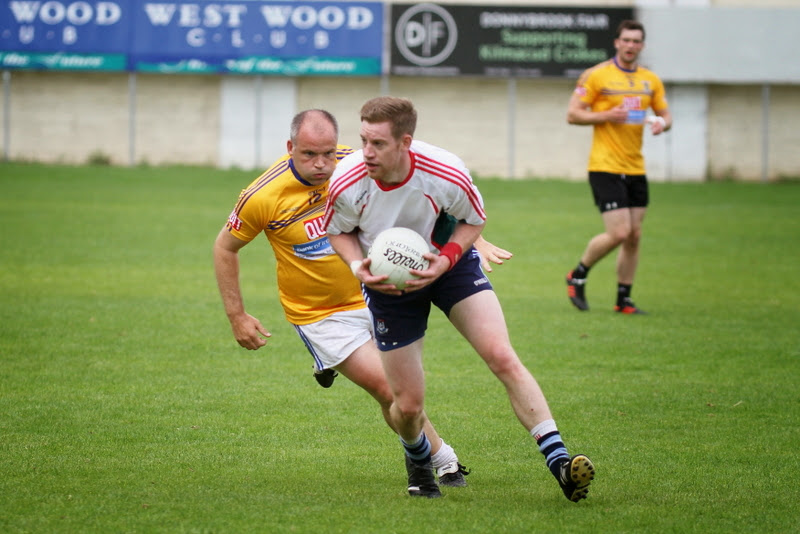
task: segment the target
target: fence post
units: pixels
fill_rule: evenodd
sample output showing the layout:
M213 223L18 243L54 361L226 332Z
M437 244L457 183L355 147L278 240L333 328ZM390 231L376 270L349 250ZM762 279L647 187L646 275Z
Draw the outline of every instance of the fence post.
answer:
M516 105L517 87L516 78L508 78L508 166L508 179L513 179L515 176L515 143L516 121Z
M770 122L769 118L770 100L770 85L766 83L762 85L762 131L761 164L761 182L769 182L769 128Z
M3 83L3 161L9 161L10 157L10 115L11 111L10 104L11 74L9 70L4 70L2 75Z
M137 83L136 72L130 72L128 79L129 122L129 128L128 132L129 140L128 166L135 166L136 162L136 126L137 110L136 103Z

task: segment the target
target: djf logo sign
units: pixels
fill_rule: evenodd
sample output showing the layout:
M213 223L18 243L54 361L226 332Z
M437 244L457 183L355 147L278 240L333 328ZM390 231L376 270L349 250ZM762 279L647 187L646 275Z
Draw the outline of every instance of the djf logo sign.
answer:
M421 66L433 66L447 59L456 47L458 36L458 31L455 21L447 10L435 4L420 4L409 8L398 20L395 30L395 40L399 51L409 62Z

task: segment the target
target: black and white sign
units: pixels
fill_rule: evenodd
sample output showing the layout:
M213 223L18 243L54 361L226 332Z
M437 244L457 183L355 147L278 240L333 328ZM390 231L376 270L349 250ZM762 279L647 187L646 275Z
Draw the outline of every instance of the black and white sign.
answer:
M581 71L614 55L613 41L616 27L622 20L632 18L633 10L629 8L595 8L453 5L425 4L393 4L391 12L392 27L391 72L397 75L444 76L470 75L504 77L576 77Z

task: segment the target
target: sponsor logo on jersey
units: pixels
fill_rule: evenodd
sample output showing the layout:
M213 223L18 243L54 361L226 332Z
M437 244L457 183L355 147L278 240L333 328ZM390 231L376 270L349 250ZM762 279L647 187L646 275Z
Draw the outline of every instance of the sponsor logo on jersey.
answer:
M643 124L645 120L646 116L646 111L644 110L632 109L628 111L626 122L628 124Z
M642 110L642 104L641 97L637 96L627 96L623 98L623 105L625 109L630 110Z
M323 220L324 216L320 216L309 220L304 223L304 226L306 234L309 239L315 239L327 235L323 226Z
M293 245L294 254L298 257L311 260L315 260L335 254L327 236L323 234L323 236L315 240L303 244Z
M234 230L239 231L242 225L242 221L238 217L234 210L230 215L228 219L228 226Z

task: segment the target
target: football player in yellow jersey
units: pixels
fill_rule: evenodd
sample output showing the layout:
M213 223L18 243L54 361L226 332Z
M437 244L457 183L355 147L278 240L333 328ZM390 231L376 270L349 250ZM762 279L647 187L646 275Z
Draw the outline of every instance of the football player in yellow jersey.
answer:
M385 421L390 422L388 411L392 403L392 394L384 374L379 353L372 336L372 322L361 292L360 284L346 264L334 252L320 224L326 203L328 181L338 161L353 150L338 143L338 126L334 117L325 110L307 110L296 115L291 124L286 156L278 160L242 192L232 213L217 237L214 246L215 272L224 307L237 342L244 348L256 350L265 345L271 335L259 320L245 311L239 281L239 250L264 231L276 257L279 296L287 320L293 325L314 359L315 376L322 387L329 387L339 372L371 394L380 404ZM426 421L425 428L431 438L434 465L441 485L464 486L466 470L459 462L454 450L438 436L430 422ZM489 260L499 264L512 254L485 241L477 243L487 270Z
M638 58L644 46L645 32L643 25L637 21L627 20L619 24L614 42L616 53L614 57L586 70L580 77L568 105L567 122L576 125L592 125L594 129L588 167L589 179L595 202L601 213L605 231L590 239L577 267L568 273L566 279L569 299L580 311L590 309L584 292L588 269L619 246L616 268L618 283L615 311L625 314L644 314L631 300L631 290L638 262L642 225L649 200L644 158L641 151L644 128L657 136L670 129L672 122L663 84L656 74L638 64ZM647 109L652 109L655 115L647 116Z

